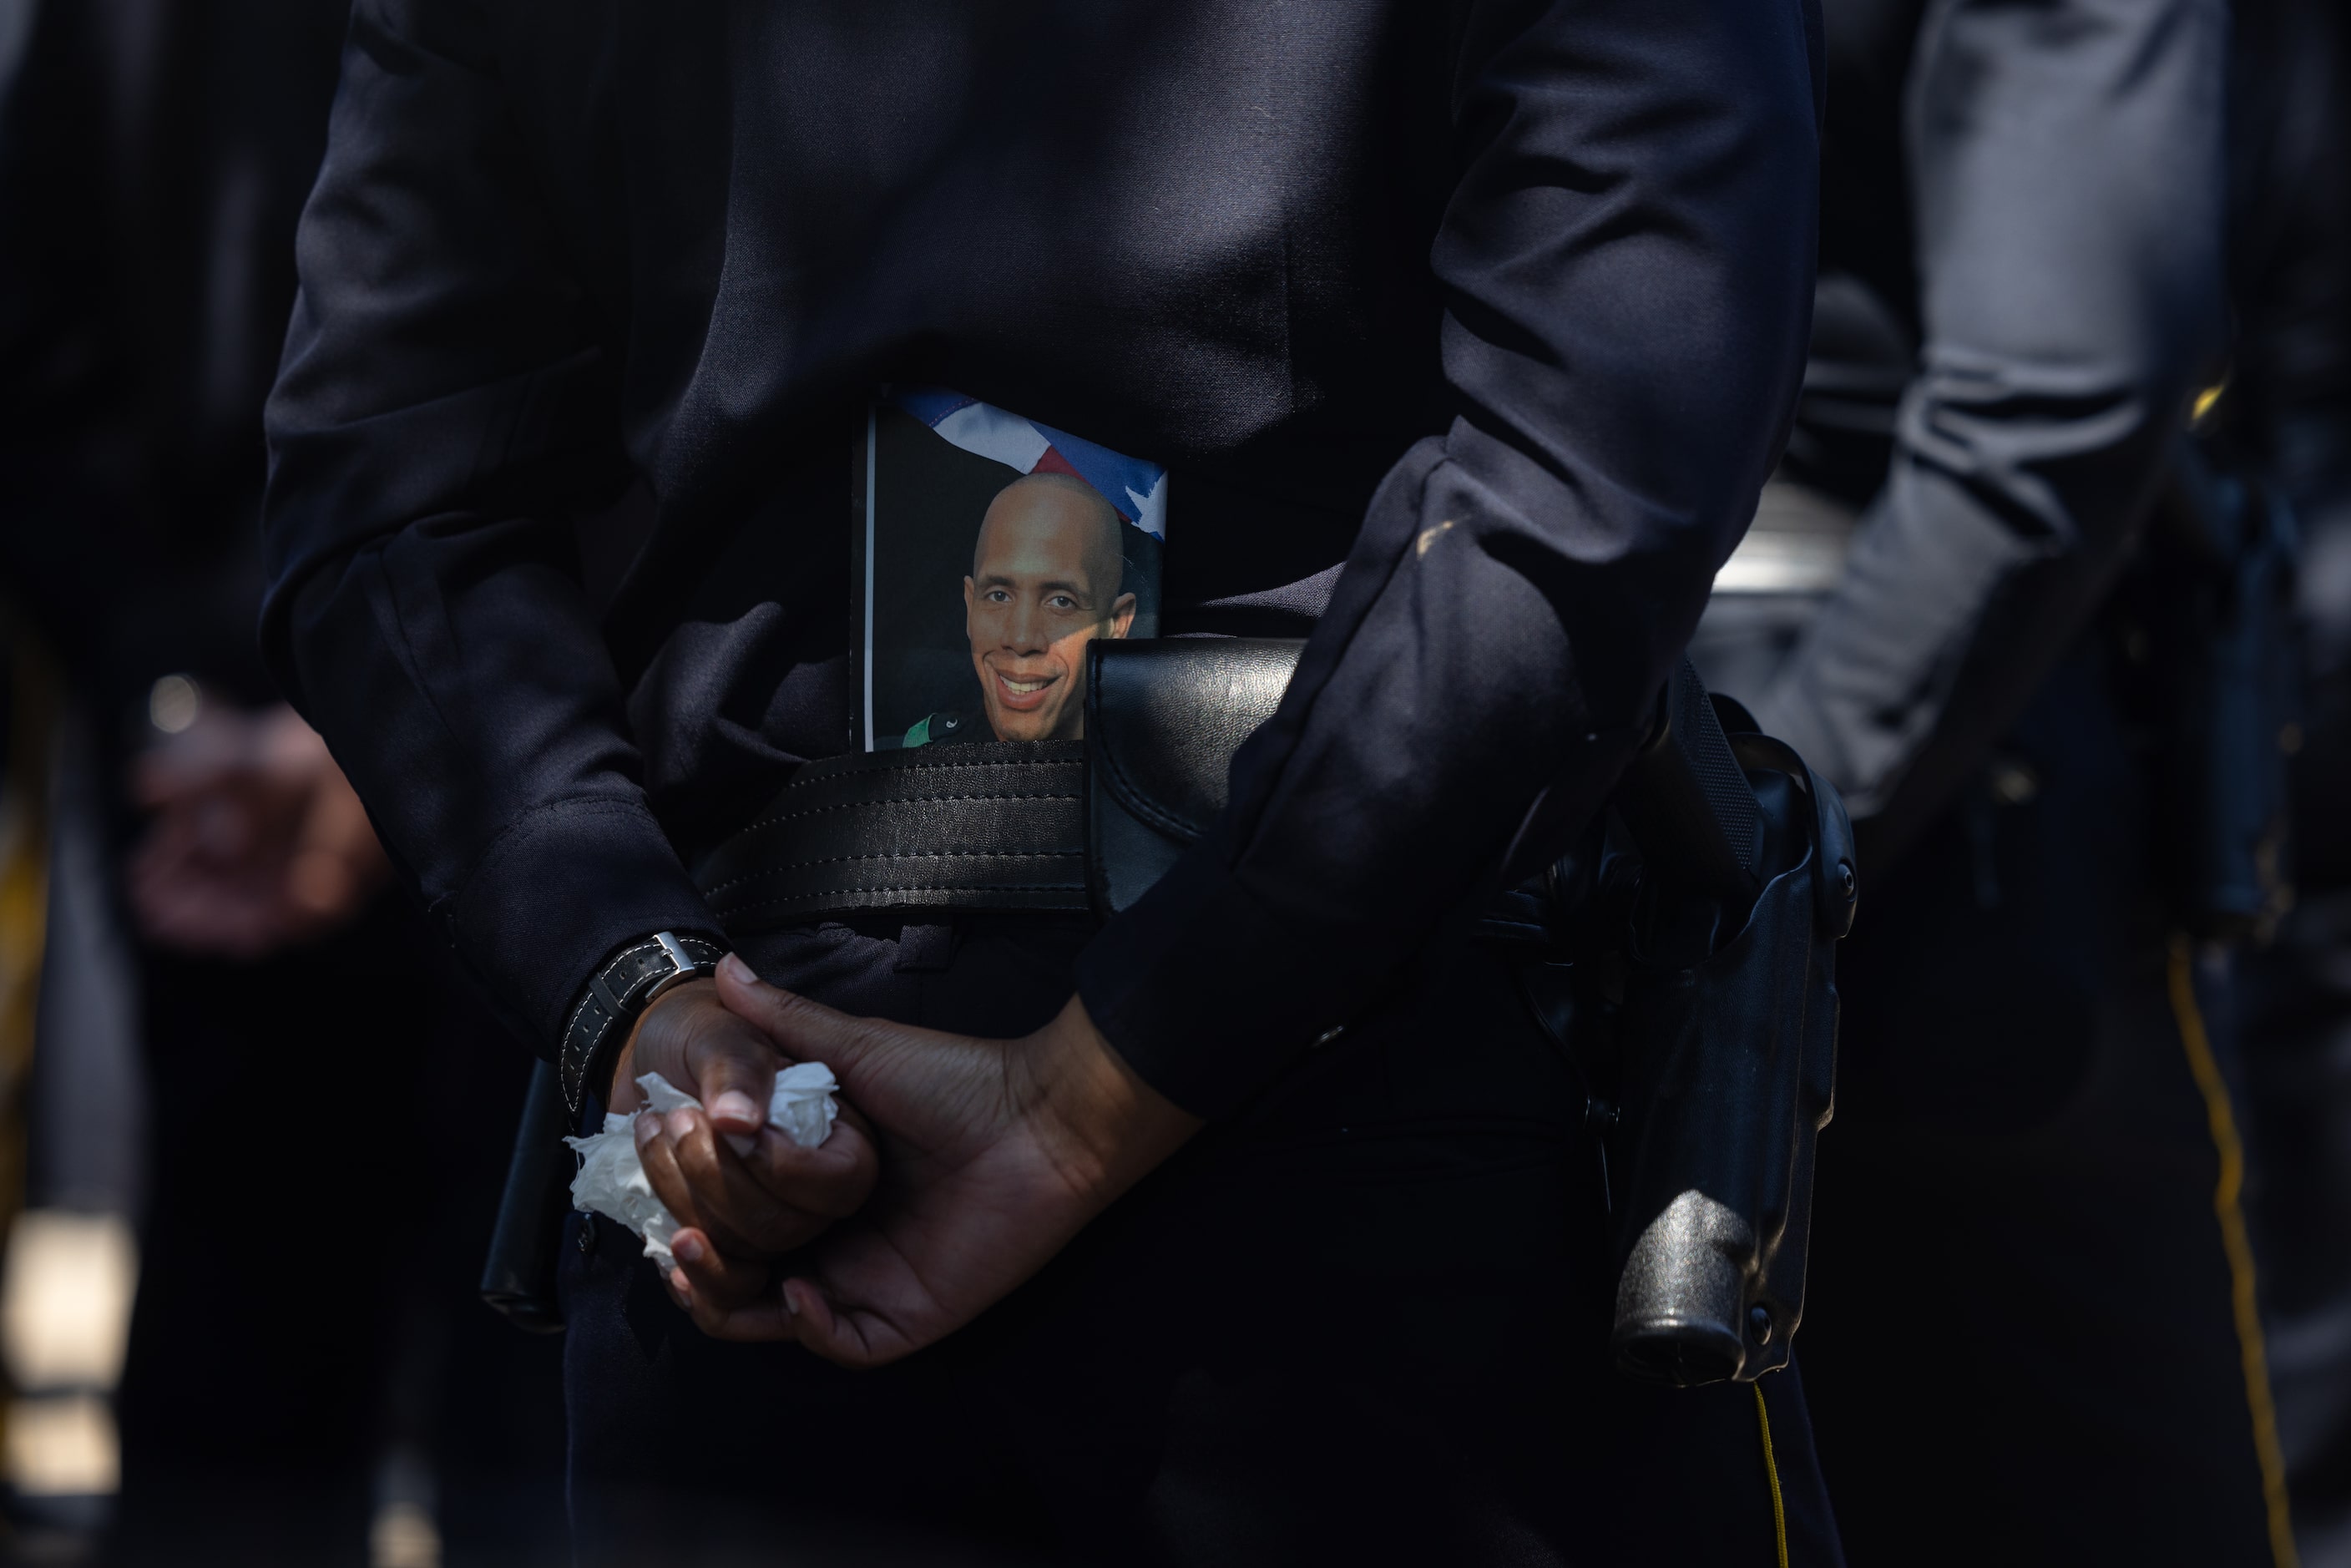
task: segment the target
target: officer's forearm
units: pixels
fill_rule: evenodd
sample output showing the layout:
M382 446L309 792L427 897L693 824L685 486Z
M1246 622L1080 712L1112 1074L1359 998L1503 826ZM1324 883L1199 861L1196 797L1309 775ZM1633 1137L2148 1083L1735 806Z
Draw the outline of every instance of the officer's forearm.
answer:
M2226 14L2217 0L2156 0L2124 9L2067 0L2031 10L1961 0L1926 35L1913 68L1911 173L1918 213L1920 307L1928 341L1900 413L1889 478L1860 532L1844 580L1755 712L1838 786L1885 855L1937 810L2010 723L2098 601L2153 502L2166 452L2197 388L2214 370L2221 327L2222 91Z

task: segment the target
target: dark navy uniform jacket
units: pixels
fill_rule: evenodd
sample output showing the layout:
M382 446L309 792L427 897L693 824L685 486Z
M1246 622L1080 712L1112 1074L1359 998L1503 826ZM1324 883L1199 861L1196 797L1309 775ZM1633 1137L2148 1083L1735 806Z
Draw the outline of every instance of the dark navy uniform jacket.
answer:
M885 379L943 384L1172 468L1166 631L1314 632L1284 707L1236 763L1231 810L1180 869L1093 940L1079 973L1092 1017L1135 1069L1181 1104L1213 1115L1364 1004L1504 870L1556 850L1607 787L1778 452L1804 356L1815 224L1816 23L1801 0L892 0L626 5L606 0L360 0L323 171L300 234L301 295L272 406L266 650L291 698L329 738L402 867L489 986L550 1048L590 973L620 945L661 928L715 930L684 862L748 819L799 760L844 749L851 706L848 456L864 396Z

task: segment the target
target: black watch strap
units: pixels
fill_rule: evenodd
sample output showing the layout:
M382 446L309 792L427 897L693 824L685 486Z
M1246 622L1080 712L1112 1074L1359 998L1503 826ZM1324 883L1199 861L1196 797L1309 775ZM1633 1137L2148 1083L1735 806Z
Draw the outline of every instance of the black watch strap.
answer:
M717 940L701 936L664 932L626 946L613 956L591 977L572 1013L560 1045L558 1066L566 1104L575 1115L580 1112L601 1059L625 1037L625 1025L634 1020L656 996L687 980L711 975L728 948Z

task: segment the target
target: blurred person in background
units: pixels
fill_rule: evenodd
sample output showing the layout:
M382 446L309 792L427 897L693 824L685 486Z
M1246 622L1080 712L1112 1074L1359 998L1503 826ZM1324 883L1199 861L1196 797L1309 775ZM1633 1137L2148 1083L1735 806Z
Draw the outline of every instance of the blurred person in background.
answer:
M2220 682L2219 606L2245 601L2253 633L2283 627L2259 596L2283 583L2280 533L2186 443L2190 409L2223 362L2227 9L2216 0L1829 0L1822 275L1807 382L1788 457L1692 648L1702 671L1840 786L1856 816L1867 904L1839 964L1844 1005L1837 1120L1822 1143L1806 1354L1826 1469L1856 1563L2273 1563L2293 1552L2237 1186L2244 1167L2231 1095L2226 936L2266 918L2274 888L2209 885L2212 759L2223 749L2274 777L2276 687ZM2277 820L2267 805L2234 848L2250 863Z
M152 1117L141 1280L120 1399L122 1479L116 1552L125 1562L366 1562L371 1521L406 1524L371 1555L416 1560L439 1509L450 1561L549 1561L560 1438L550 1350L518 1339L470 1299L522 1079L409 913L389 895L390 869L364 812L314 733L278 700L254 647L260 583L255 528L266 460L259 422L294 292L292 232L321 154L346 16L342 0L135 0L117 5L41 0L0 110L0 591L58 653L87 734L89 767L69 776L96 796L91 907L126 931ZM75 990L117 990L123 979L59 946L46 977L45 1016L67 1019ZM89 1125L36 1125L34 1140L67 1147L116 1134L136 1108L120 1087L82 1105ZM367 1105L419 1106L446 1061L469 1061L466 1094L437 1096L430 1127ZM61 1026L38 1041L46 1071L69 1071L86 1042Z
M2304 1568L2351 1566L2351 21L2336 0L2237 0L2233 70L2231 266L2239 327L2228 389L2213 411L2212 442L2290 511L2300 538L2301 745L2291 761L2290 873L2296 898L2273 945L2250 952L2242 965L2244 1061L2252 1162L2249 1196L2283 1459Z

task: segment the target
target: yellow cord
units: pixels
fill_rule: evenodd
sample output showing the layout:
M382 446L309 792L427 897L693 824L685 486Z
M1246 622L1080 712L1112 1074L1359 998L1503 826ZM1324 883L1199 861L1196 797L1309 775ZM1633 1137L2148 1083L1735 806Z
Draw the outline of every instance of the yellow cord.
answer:
M2243 1152L2226 1085L2210 1043L2194 988L2192 952L2186 937L2175 937L2168 960L2169 996L2191 1072L2205 1101L2211 1136L2219 1155L2220 1173L2214 1203L2231 1279L2231 1299L2275 1568L2300 1568L2292 1531L2285 1471L2266 1365L2266 1353L2257 1309L2254 1263L2241 1202L2244 1174Z
M1772 1510L1778 1568L1789 1568L1790 1562L1784 1506L1772 1441L1769 1414L1762 1388L1759 1383L1752 1385L1761 1432L1763 1456Z

